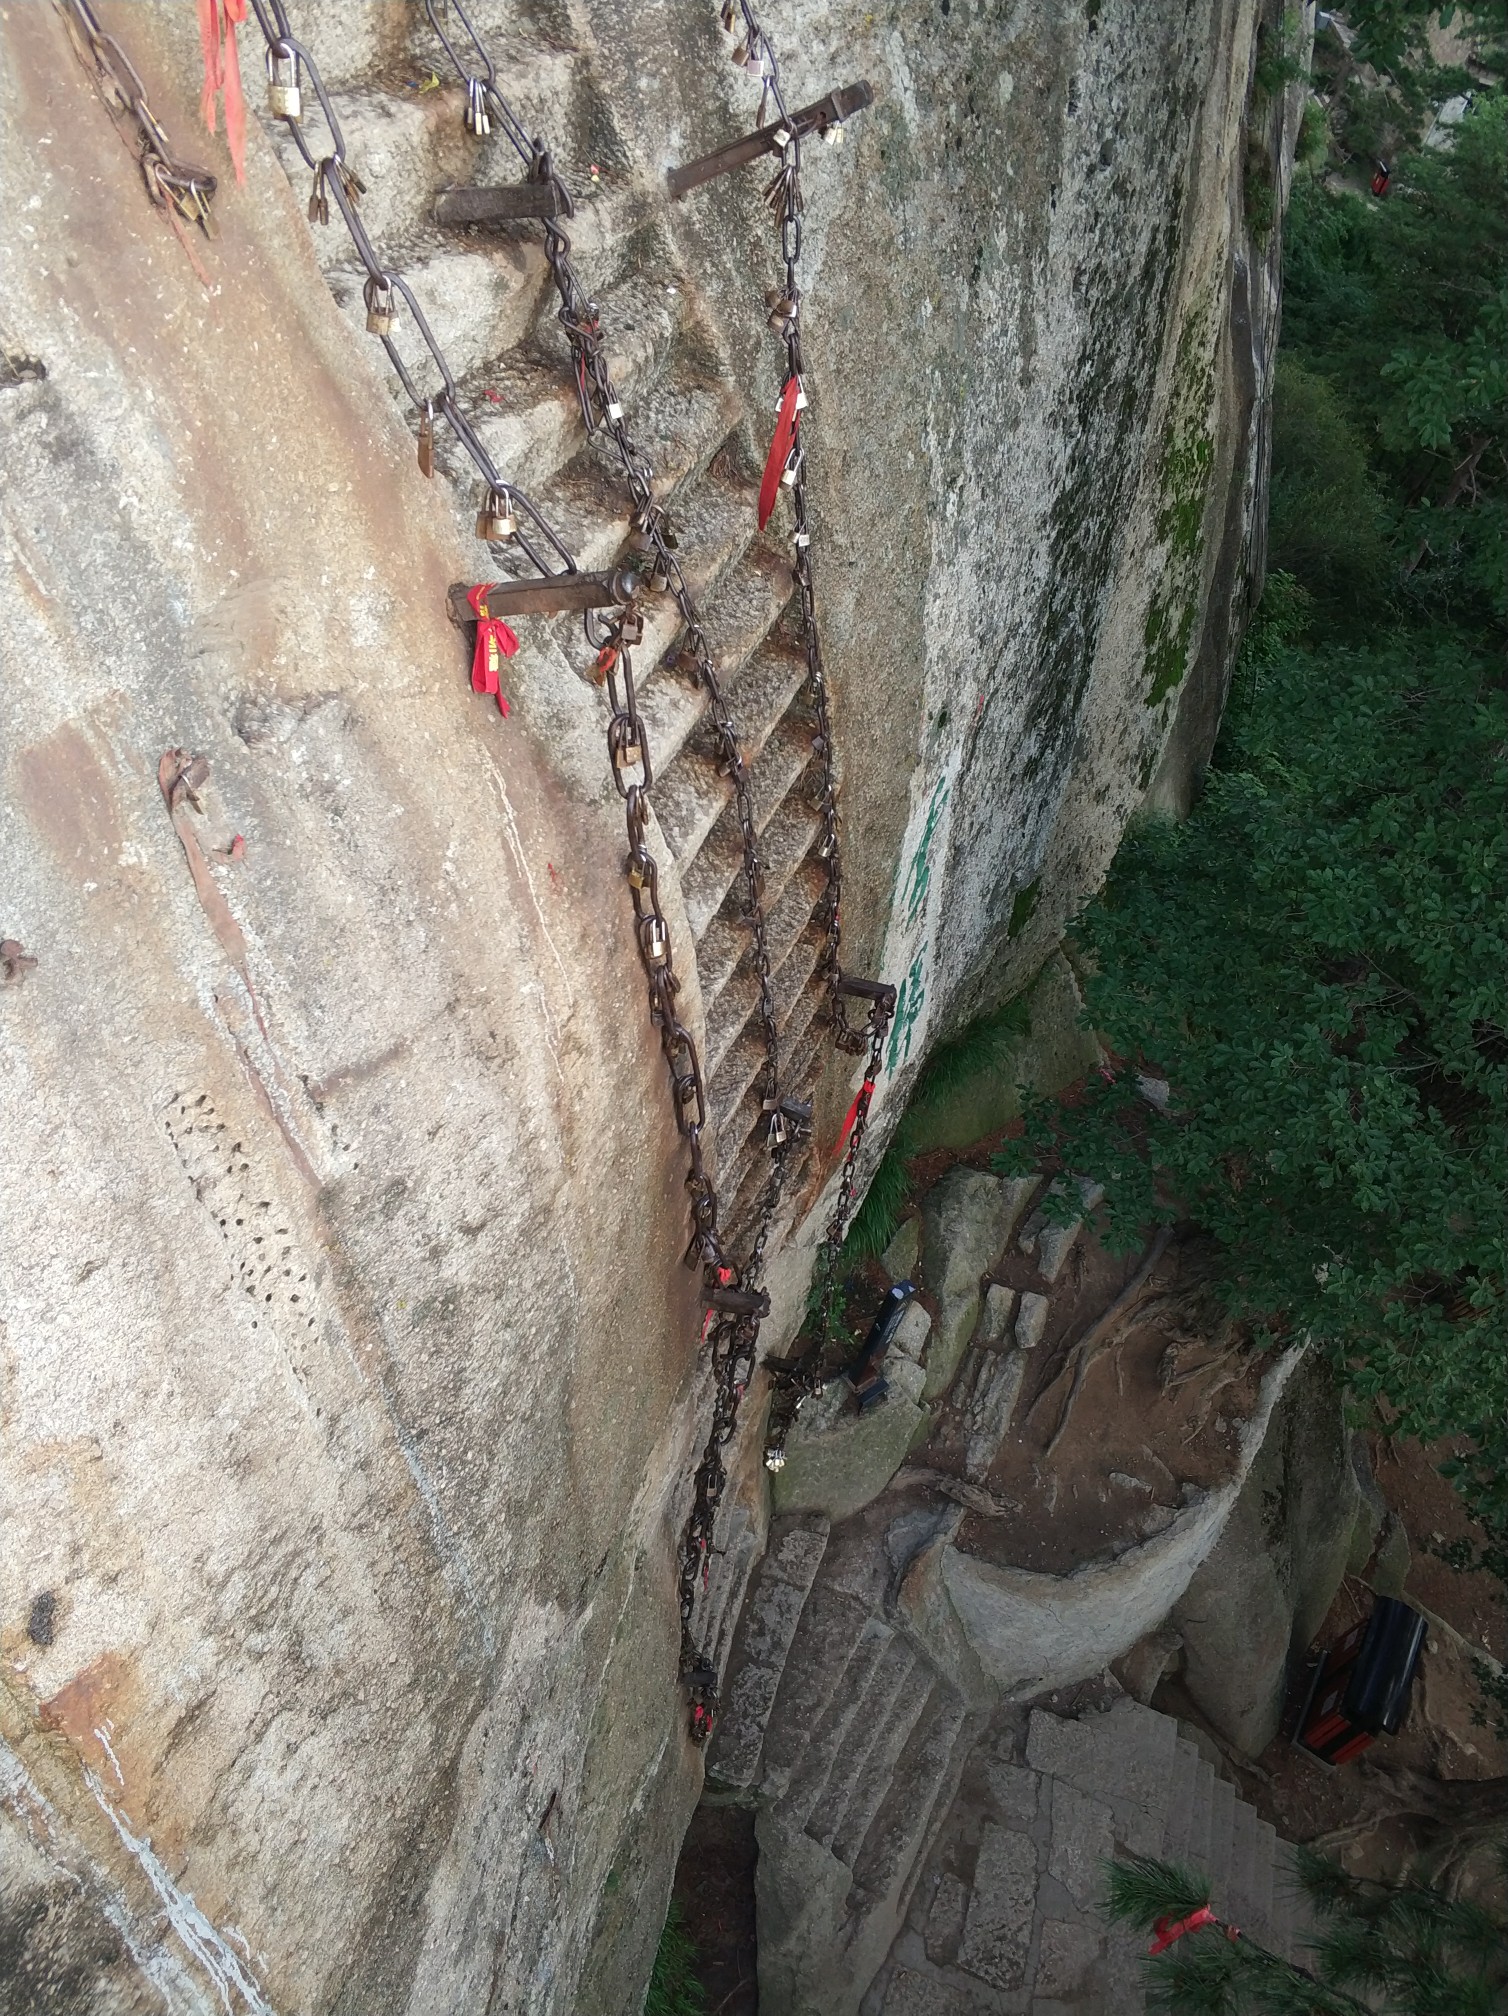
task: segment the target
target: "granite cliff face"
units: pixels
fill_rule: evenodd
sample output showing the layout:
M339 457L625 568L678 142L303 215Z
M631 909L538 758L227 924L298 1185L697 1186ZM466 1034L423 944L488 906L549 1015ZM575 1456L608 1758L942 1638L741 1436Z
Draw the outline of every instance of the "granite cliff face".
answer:
M703 1420L679 1151L626 914L621 813L603 759L604 703L568 625L526 624L506 721L471 691L445 591L486 574L470 483L421 480L340 233L311 234L287 136L252 125L244 186L197 127L198 46L191 8L102 3L180 152L222 170L219 241L186 251L156 212L56 9L13 6L0 24L0 432L5 454L0 931L37 961L0 994L3 1582L0 1586L0 1936L37 2011L615 2011L636 2007L700 1771L677 1692L673 1551ZM1277 309L1274 249L1251 238L1252 184L1282 179L1285 107L1254 97L1255 0L1157 10L1106 0L877 9L786 0L767 16L794 103L867 75L877 101L808 172L808 322L818 586L844 766L846 964L902 988L871 1154L932 1039L1035 973L1143 800L1176 807L1208 749L1258 557L1263 416ZM817 1016L815 819L784 534L755 538L752 493L778 383L760 297L775 268L757 168L671 208L662 169L747 127L755 109L708 7L486 3L475 7L505 89L583 199L575 237L632 410L680 515L684 548L756 770L784 1041L819 1116L776 1264L772 1347L793 1331L851 1077L831 1063ZM437 186L517 175L500 142L470 139L420 7L376 1L291 11L335 93L378 248L414 282L499 464L557 514L586 565L609 564L626 529L621 494L581 432L537 242L444 235L431 221ZM728 803L691 686L664 667L649 675L666 899L711 1089L721 1190L745 1226L762 1169ZM703 1629L725 1645L764 1526L752 1403ZM170 819L157 772L168 751L203 752L209 779ZM673 637L652 617L646 663Z

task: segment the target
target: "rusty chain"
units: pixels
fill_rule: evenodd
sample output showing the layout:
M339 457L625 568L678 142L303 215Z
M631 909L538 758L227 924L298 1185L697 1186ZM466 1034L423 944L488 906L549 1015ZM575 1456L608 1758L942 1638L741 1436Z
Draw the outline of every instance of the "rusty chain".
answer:
M512 523L508 536L540 574L578 571L574 558L556 530L527 495L502 477L463 407L456 378L411 286L397 269L381 263L357 209L364 186L347 159L344 136L315 59L293 35L283 0L250 0L265 42L271 112L283 120L313 178L308 214L311 224L328 224L332 198L366 273L367 328L381 340L391 366L423 422L422 440L432 441L435 418L442 418L482 478L487 494L478 521L478 535L486 522ZM392 337L392 328L400 300L407 309L439 375L441 390L431 396L420 391ZM302 93L305 74L316 98L331 141L328 153L315 154L302 128ZM486 539L490 553L500 559L506 551L500 539ZM548 566L534 538L561 564Z
M629 547L645 574L648 593L671 595L681 622L677 661L695 674L704 692L720 769L730 782L741 843L742 906L764 1055L756 1080L771 1158L750 1254L740 1268L726 1250L701 1140L707 1119L706 1091L694 1042L677 1015L669 926L658 901L658 867L647 843L652 764L633 679L632 648L642 637L643 617L633 606L609 619L588 612L584 626L609 692L609 760L625 807L629 844L627 862L636 937L670 1079L677 1122L687 1146L693 1230L686 1260L702 1266L713 1379L713 1420L692 1487L693 1503L680 1542L678 1576L682 1671L692 1696L692 1734L705 1741L716 1705L716 1673L696 1644L692 1626L698 1585L708 1583L714 1522L727 1479L720 1453L735 1432L740 1403L757 1359L759 1321L769 1305L759 1281L791 1156L809 1118L809 1109L782 1096L778 1034L764 908L764 881L749 771L701 619L681 564L671 519L654 492L654 469L627 427L622 400L608 368L599 310L575 273L569 236L554 219L542 220L546 254L560 304L556 314L570 348L578 400L587 434L605 433L611 441L632 499ZM472 68L450 33L437 0L423 0L428 18L466 92L466 123L484 135L494 120L524 165L527 180L553 185L560 215L573 215L573 204L541 138L531 138L500 90L495 63L460 0L446 0L444 15L458 21L480 67Z
M802 636L807 664L805 692L817 724L812 746L821 771L818 801L825 888L817 912L825 931L820 967L828 993L828 1018L836 1048L848 1054L870 1051L864 1079L848 1119L846 1149L834 1208L817 1254L807 1327L813 1331L811 1344L793 1360L769 1364L773 1388L765 1461L773 1471L783 1466L785 1438L803 1399L820 1387L835 1321L839 1262L871 1103L881 1064L884 1040L896 1001L893 988L845 979L841 963L841 864L835 755L812 572L802 416L807 409L801 335L802 293L798 277L802 247L801 134L785 103L777 54L750 0L723 0L721 19L727 33L742 31L732 60L760 80L759 128L773 104L780 166L763 194L779 225L784 284L766 295L769 323L786 347L786 386L796 386L797 429L781 480L793 504L793 573L800 599ZM856 1030L849 1023L845 998L853 994L869 1000L866 1027ZM841 121L823 129L826 141L842 141Z
M111 112L126 112L136 126L138 159L149 196L156 206L188 223L199 226L209 239L218 236L211 205L217 188L217 178L210 170L183 162L174 152L167 134L149 106L141 78L118 40L103 29L89 0L62 0L62 15L82 50L92 59L96 82Z
M778 222L785 281L766 295L769 325L785 343L787 381L797 385L798 431L782 481L793 504L793 575L800 599L802 640L807 662L806 695L818 725L812 744L821 771L817 807L823 830L819 852L826 886L818 910L825 932L819 967L828 991L828 1017L836 1046L853 1054L864 1049L863 1034L850 1029L839 984L841 976L841 869L835 753L815 602L801 416L807 408L801 334L802 295L798 275L802 246L801 136L787 109L776 51L757 18L751 0L723 0L722 23L728 33L743 29L732 60L758 78L762 87L756 126L762 127L772 104L784 138L779 169L763 194ZM843 126L837 121L823 132L829 144L842 141Z

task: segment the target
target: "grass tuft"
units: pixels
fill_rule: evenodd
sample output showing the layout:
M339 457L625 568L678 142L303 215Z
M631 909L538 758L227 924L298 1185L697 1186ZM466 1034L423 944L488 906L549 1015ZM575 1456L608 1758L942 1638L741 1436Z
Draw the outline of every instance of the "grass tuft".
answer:
M707 2006L705 1992L696 1974L696 1946L684 1926L680 1905L673 1900L670 1905L656 1954L644 2008L644 2016L705 2016Z

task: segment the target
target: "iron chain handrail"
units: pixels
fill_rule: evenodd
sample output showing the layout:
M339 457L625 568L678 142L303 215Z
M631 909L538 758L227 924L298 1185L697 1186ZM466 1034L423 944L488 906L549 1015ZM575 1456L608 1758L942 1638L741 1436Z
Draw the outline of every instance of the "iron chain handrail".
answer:
M118 39L103 29L89 0L63 0L63 16L94 60L97 78L111 107L128 112L137 126L140 165L151 200L164 210L171 206L183 220L200 226L207 237L217 236L211 206L218 184L212 171L183 162L174 152L167 133L150 108L141 78Z
M870 1001L865 1029L853 1030L847 1016L841 952L842 879L835 754L812 571L803 425L798 426L780 486L791 491L794 519L794 577L800 598L802 638L807 662L806 695L818 725L813 741L821 776L818 798L825 886L818 912L826 932L819 966L828 991L828 1018L836 1048L851 1055L869 1048L868 1064L851 1115L837 1198L816 1259L809 1320L814 1329L812 1344L793 1361L769 1364L774 1386L765 1461L773 1470L783 1466L786 1435L803 1398L819 1388L834 1326L839 1263L870 1106L882 1061L884 1040L894 1008L894 990L864 985L859 989ZM768 297L769 321L786 348L786 385L795 384L797 417L806 410L799 271L803 240L800 131L787 106L781 82L778 55L750 0L723 0L722 21L726 32L743 31L732 60L759 77L762 92L756 125L763 127L770 104L775 108L781 164L764 194L779 223L785 286ZM828 130L828 139L842 138L840 125Z
M735 1431L739 1405L757 1359L761 1271L773 1220L803 1117L782 1100L779 1047L764 905L764 880L749 770L667 514L655 496L653 467L627 427L621 398L608 367L598 306L585 292L572 262L569 234L554 219L542 220L546 254L560 303L557 317L570 345L578 400L588 434L604 431L613 443L632 501L630 544L645 558L650 591L671 594L682 626L679 660L694 671L705 694L721 771L729 778L741 840L742 901L764 1055L756 1085L768 1122L772 1167L760 1200L761 1221L747 1262L740 1268L725 1249L716 1194L701 1145L708 1101L695 1044L677 1015L669 926L658 901L658 869L646 841L653 774L647 737L633 683L631 647L642 633L642 619L634 609L609 620L589 611L584 624L609 687L609 759L625 805L629 842L627 862L638 944L649 986L651 1018L660 1031L678 1124L687 1145L693 1230L686 1260L701 1267L708 1297L729 1293L757 1306L726 1314L709 1301L714 1401L710 1433L693 1480L691 1510L682 1533L678 1575L682 1671L693 1696L692 1734L704 1741L716 1702L716 1672L696 1644L692 1627L698 1583L707 1584L715 1519L727 1479L720 1453ZM573 206L542 139L531 138L499 88L495 63L460 0L447 0L446 12L464 28L479 68L470 68L433 0L424 0L426 13L467 94L467 122L476 130L484 113L494 117L533 181L550 183L559 198L558 214L573 215ZM639 774L625 785L624 768Z
M310 223L327 223L332 197L365 272L369 310L375 298L386 304L402 299L439 375L442 390L433 398L419 389L388 329L375 331L408 398L432 428L435 417L442 417L492 496L506 500L517 527L512 540L539 574L578 571L575 559L558 532L525 492L503 478L463 407L456 378L411 286L399 271L381 262L357 210L364 186L348 162L344 135L318 66L306 45L295 38L283 0L250 0L265 43L269 80L277 63L292 65L289 73L298 89L306 72L329 135L329 151L316 154L304 132L300 112L278 112L314 178L309 207ZM490 540L487 547L496 559L506 557L507 549ZM559 565L548 565L542 546Z

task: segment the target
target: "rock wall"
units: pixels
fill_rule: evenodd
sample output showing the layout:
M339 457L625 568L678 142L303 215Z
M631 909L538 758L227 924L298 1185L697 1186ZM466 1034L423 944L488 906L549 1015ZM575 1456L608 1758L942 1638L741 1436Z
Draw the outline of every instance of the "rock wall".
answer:
M676 1693L672 1560L701 1399L677 1144L625 913L621 813L605 774L602 701L568 627L526 624L508 721L470 691L445 589L486 571L457 467L424 484L337 233L309 233L305 184L253 120L243 187L196 125L199 50L190 8L101 1L177 148L220 169L219 241L185 248L165 225L53 7L12 7L0 23L0 425L6 463L1 930L37 961L0 998L3 1583L0 1587L4 1941L35 2010L615 2011L636 2006L699 1772ZM881 1118L938 1030L1031 974L1102 869L1161 760L1173 796L1204 751L1246 594L1274 269L1242 225L1256 0L1176 10L957 1L928 15L791 1L769 15L795 103L864 73L878 102L808 174L809 326L819 587L844 757L848 963L901 984ZM758 771L787 1053L819 1102L770 1340L791 1332L849 1079L825 1065L816 988L810 759L782 538L754 539L751 497L777 381L758 296L774 271L757 170L670 211L659 172L753 116L709 8L477 5L509 90L584 199L575 237L635 413L659 466ZM624 507L579 428L537 244L445 237L430 220L441 183L517 175L499 143L470 140L417 6L292 7L336 94L374 238L413 278L504 472L533 487L593 566L618 551ZM662 776L659 851L735 1222L761 1177L726 795L661 616L651 618L646 686ZM209 780L170 819L157 771L168 751L203 753ZM762 1505L748 1501L728 1565L753 1560ZM740 1584L709 1591L706 1627L727 1635ZM1205 712L1178 740L1192 666Z

